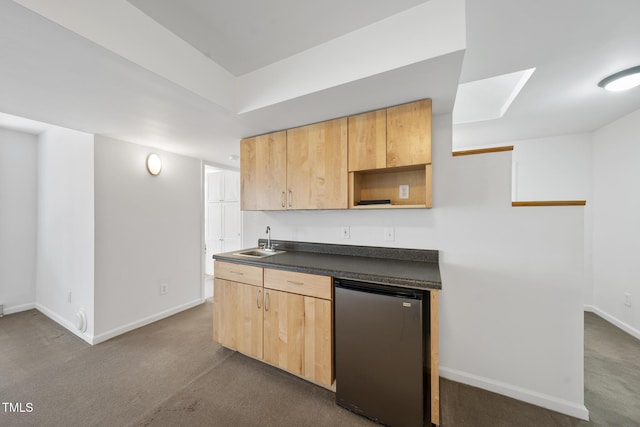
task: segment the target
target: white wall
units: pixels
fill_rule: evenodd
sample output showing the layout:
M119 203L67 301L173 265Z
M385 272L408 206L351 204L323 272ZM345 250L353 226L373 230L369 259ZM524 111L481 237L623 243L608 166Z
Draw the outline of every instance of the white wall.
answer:
M38 196L36 298L38 309L90 343L94 330L93 302L94 270L94 201L93 176L94 172L93 158L94 152L93 135L60 128L55 128L40 135L38 145ZM86 311L88 322L86 333L80 333L76 327L76 315L80 309Z
M99 342L185 309L202 302L202 237L201 162L196 159L154 150L138 145L96 136L95 150L95 274L96 328L94 342ZM145 168L145 158L153 150L161 156L163 164L161 173L153 178ZM160 296L160 286L163 282L168 285L168 293Z
M593 199L592 194L593 137L591 133L575 134L517 141L509 143L513 145L512 199L518 201L563 200L586 200L587 204L584 208L585 220L585 274L583 292L583 302L585 306L594 306L594 290L592 276Z
M513 158L516 173L513 177L514 191L513 200L525 201L536 200L589 200L591 193L592 134L585 133L519 141L508 144L514 145Z
M4 313L9 314L35 307L36 293L36 260L37 186L37 136L25 133L0 128L0 304L4 304Z
M443 283L440 311L441 372L444 377L481 387L585 419L583 372L583 293L584 212L582 207L511 208L511 152L457 158L451 156L451 117L434 117L433 130L433 210L368 211L244 212L244 246L254 246L269 224L274 239L431 249L440 249L440 264ZM383 227L395 227L395 242L384 242ZM351 239L345 240L340 237L340 226L351 226Z
M607 319L640 339L640 262L640 199L638 190L640 179L640 109L595 132L594 137L594 184L593 259L594 299L595 311ZM624 293L631 293L631 308L624 305Z

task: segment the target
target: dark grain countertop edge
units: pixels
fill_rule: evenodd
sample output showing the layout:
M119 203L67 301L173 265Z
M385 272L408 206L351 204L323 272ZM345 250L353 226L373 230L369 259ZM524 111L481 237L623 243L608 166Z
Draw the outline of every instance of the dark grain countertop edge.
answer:
M213 255L213 259L266 268L272 268L290 271L329 276L338 278L367 281L401 287L422 290L442 290L442 285L440 281L394 276L385 276L377 274L373 274L362 271L350 271L331 269L306 265L301 265L271 262L270 263L269 258L253 259L249 259L233 255L233 253L225 253ZM311 256L322 256L322 253L307 253ZM380 258L372 257L371 262L380 262ZM425 263L428 264L434 264L439 276L439 268L437 263ZM361 259L367 257L358 257Z

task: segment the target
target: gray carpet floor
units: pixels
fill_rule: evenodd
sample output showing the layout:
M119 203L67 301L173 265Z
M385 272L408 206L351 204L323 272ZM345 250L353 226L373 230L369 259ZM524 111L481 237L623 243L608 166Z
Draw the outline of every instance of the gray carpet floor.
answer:
M274 368L221 347L211 341L211 323L212 303L208 303L91 347L34 309L0 318L0 401L33 405L31 412L7 413L0 404L0 426L371 426L376 424L336 406L333 393ZM586 405L591 412L592 421L588 423L496 394L446 380L441 380L442 426L640 426L638 398L640 394L640 342L595 316L587 313L585 320Z
M640 427L640 341L631 336L593 313L585 313L585 403L590 412L590 422L582 425L621 427Z

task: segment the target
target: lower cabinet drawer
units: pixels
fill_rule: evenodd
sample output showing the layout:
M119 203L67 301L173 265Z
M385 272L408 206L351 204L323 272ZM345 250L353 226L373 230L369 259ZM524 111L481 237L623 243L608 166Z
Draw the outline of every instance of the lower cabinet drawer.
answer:
M244 283L257 286L262 286L263 280L263 268L234 263L224 262L216 260L214 263L214 276L217 278Z
M311 274L272 269L264 269L264 288L279 290L296 294L331 300L332 300L332 282L331 277Z

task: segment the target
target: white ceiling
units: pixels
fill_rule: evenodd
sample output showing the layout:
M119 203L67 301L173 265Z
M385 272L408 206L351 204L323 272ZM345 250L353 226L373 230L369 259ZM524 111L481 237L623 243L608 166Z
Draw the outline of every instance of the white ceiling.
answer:
M133 5L236 76L242 75L291 56L424 2L424 0L330 0L316 1L282 0L259 1L253 0L180 0L128 0Z
M596 85L606 75L640 64L640 1L628 0L467 0L465 21L466 50L455 40L459 32L456 4L464 5L463 0L399 1L372 0L312 1L280 0L268 3L260 0L224 1L115 0L88 4L82 0L18 0L0 2L0 112L147 145L233 166L227 156L238 153L238 140L242 137L432 96L435 114L451 114L458 84L532 68L537 69L503 118L454 126L454 143L457 148L505 143L514 140L592 131L640 108L640 87L626 93L607 93ZM251 109L242 107L254 92L266 96Z
M627 114L640 108L640 87L625 93L616 94L604 91L596 85L603 78L615 72L640 64L640 1L634 0L515 0L479 0L467 2L467 47L460 83L531 68L537 69L501 120L456 125L453 137L458 145L480 145L498 142L593 131Z

